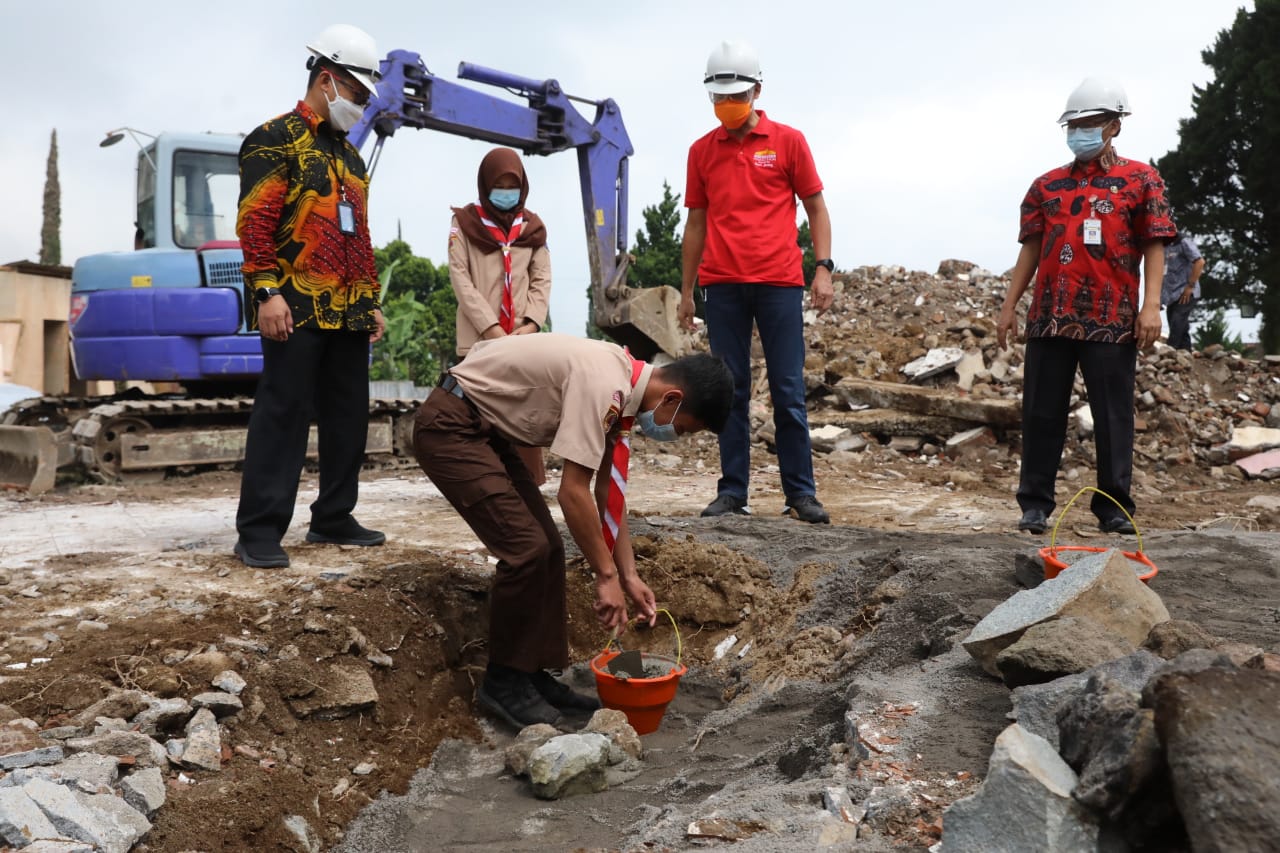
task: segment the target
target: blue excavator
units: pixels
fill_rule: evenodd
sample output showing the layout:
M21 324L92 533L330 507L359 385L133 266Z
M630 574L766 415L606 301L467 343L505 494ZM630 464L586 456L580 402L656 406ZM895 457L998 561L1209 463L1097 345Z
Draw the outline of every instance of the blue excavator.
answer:
M235 229L239 186L237 156L241 135L162 133L140 149L137 172L137 234L134 250L85 256L74 263L69 321L73 369L77 379L176 383L180 392L147 395L134 391L108 397L47 396L22 401L0 416L0 484L39 493L53 487L58 469L76 466L102 482L147 482L167 475L241 461L254 385L262 364L260 337L243 325L245 296ZM428 129L512 147L530 155L577 152L595 325L640 357L680 353L683 339L676 321L679 293L671 287L627 287L627 161L633 150L617 105L612 99L588 100L566 94L555 79L535 80L467 63L459 65L458 78L506 90L523 103L435 76L416 53L396 49L382 61L378 90L348 137L359 148L374 139L367 161L374 173L384 142L401 128ZM408 455L413 400L372 399L367 453L374 462Z

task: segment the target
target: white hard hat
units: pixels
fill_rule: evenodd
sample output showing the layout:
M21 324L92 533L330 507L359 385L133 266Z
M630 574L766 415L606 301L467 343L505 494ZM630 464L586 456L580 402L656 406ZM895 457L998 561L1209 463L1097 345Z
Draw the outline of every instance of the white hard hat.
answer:
M735 94L746 91L763 80L757 55L753 47L742 41L723 41L711 53L707 61L704 83L708 91L713 94Z
M336 24L328 27L305 46L316 56L329 61L345 69L372 93L376 94L376 83L380 78L379 57L374 39L366 32L354 26L345 24ZM313 60L308 63L308 68L312 66Z
M1129 101L1123 88L1115 81L1105 78L1086 78L1071 94L1067 100L1065 110L1058 120L1058 124L1064 124L1072 120L1108 112L1126 116L1131 114Z

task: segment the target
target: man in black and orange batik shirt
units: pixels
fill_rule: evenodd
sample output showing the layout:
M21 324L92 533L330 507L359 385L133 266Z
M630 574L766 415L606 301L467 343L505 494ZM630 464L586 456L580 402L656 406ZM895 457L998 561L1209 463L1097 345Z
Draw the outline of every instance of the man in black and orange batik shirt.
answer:
M1094 421L1098 488L1116 501L1094 493L1091 506L1103 533L1134 533L1133 525L1120 508L1132 515L1136 509L1131 495L1136 357L1138 349L1150 346L1160 335L1164 244L1176 236L1161 177L1151 166L1119 157L1111 146L1130 110L1125 92L1111 81L1090 77L1073 92L1058 123L1066 126L1067 142L1076 159L1036 179L1022 202L1019 241L1023 243L998 323L997 338L1002 348L1017 330L1016 304L1034 278L1034 287L1027 319L1023 401L1022 464L1017 500L1023 512L1019 529L1043 534L1055 505L1055 484L1065 440L1069 404L1077 366L1083 376Z
M281 541L291 521L312 418L316 419L320 437L319 494L312 506L307 541L377 546L386 540L382 533L364 528L353 517L367 436L369 345L382 337L384 326L366 209L368 178L361 155L345 137L376 88L378 58L373 38L355 27L336 24L308 44L310 75L306 95L291 112L267 122L247 135L240 152L241 191L237 229L243 250L248 320L262 333L263 367L250 420L236 523L239 538L234 551L247 566L265 568L289 566Z

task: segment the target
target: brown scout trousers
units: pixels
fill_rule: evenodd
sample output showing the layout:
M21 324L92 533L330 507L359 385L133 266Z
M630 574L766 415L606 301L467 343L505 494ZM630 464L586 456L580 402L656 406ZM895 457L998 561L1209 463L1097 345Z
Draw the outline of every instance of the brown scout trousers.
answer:
M467 401L436 387L416 413L413 443L419 465L498 562L490 596L489 662L528 672L544 669L562 669L568 666L567 614L564 543L543 498L515 447Z

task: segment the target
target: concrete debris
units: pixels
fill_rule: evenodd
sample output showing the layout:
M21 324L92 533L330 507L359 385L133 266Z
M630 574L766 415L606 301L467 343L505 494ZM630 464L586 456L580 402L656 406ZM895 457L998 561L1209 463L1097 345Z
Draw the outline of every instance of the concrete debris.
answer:
M23 853L98 853L94 845L72 840L57 840L41 839L23 848Z
M220 718L238 713L243 710L243 704L239 697L233 694L220 691L212 691L195 695L190 701L192 706L197 709L208 708L216 717Z
M150 737L140 732L130 731L112 731L80 738L73 738L65 741L66 749L71 752L87 752L121 757L130 756L142 767L153 766L164 768L169 764L164 748Z
M24 729L7 726L0 730L0 770L9 770L40 765L55 764L63 759L64 751L61 745L51 743Z
M14 848L26 848L35 838L57 838L59 833L40 808L21 787L5 787L0 789L0 840Z
M325 720L337 719L374 708L379 698L369 672L359 665L334 664L314 673L313 682L316 686L313 692L290 700L290 707L298 717Z
M601 709L594 712L584 732L598 733L608 737L611 743L610 764L618 764L627 757L637 760L643 759L644 751L641 739L629 722L625 714L621 711L610 709ZM620 752L620 757L613 754L615 749Z
M144 768L125 777L121 782L120 787L126 802L138 812L148 817L152 816L166 801L166 792L162 771L158 768Z
M1169 661L1192 649L1212 649L1219 641L1195 623L1186 620L1172 619L1153 626L1142 646Z
M846 787L827 786L823 790L823 803L826 810L846 823L859 824L866 817L867 809L854 805Z
M954 802L944 813L942 853L968 853L972 851L1030 851L1034 850L1087 851L1098 849L1098 823L1091 814L1070 797L1077 780L1075 774L1048 742L1014 724L1005 729L997 739L989 764L988 774L977 794Z
M351 769L352 774L358 776L367 776L376 771L377 767L375 763L365 761L357 764Z
M127 719L132 718L147 708L154 698L139 690L115 690L107 696L84 709L71 718L70 723L85 728L91 728L97 717L105 717Z
M607 786L605 769L608 765L610 739L602 734L586 733L563 735L550 739L531 754L528 768L534 794L541 799L552 799L604 790Z
M1270 480L1280 478L1280 450L1270 450L1265 452L1253 454L1236 460L1235 464L1251 479Z
M82 785L93 791L111 788L117 781L119 774L119 759L114 756L86 752L73 755L58 763L49 766L33 767L15 770L0 780L0 786L21 786L33 779L42 779L65 785Z
M1232 430L1231 436L1226 446L1229 457L1234 460L1247 456L1280 447L1280 429L1251 426L1241 426Z
M211 685L227 693L239 696L246 686L246 680L234 671L228 670L220 673L211 681Z
M283 823L286 829L298 844L294 849L300 853L319 853L323 848L321 841L316 835L309 822L304 817L297 815L291 815L283 819Z
M126 853L138 839L151 830L151 823L114 794L86 795L49 781L36 779L27 783L21 790L37 804L61 836L96 845L106 853Z
M199 709L187 724L185 745L181 754L180 763L186 768L216 771L221 770L221 759L222 755L220 731L213 712L207 709Z
M151 737L160 733L180 730L190 718L194 710L190 702L182 698L177 697L168 699L153 699L146 709L137 714L131 721L131 727Z
M998 654L1012 644L1031 626L1059 616L1087 616L1107 631L1127 640L1135 646L1143 641L1153 626L1170 618L1158 595L1137 579L1128 559L1119 550L1111 549L1079 560L1067 571L1033 589L1021 591L996 607L978 624L963 642L965 649L992 675L1001 675L995 663Z
M1136 650L1134 645L1123 638L1109 632L1091 618L1067 616L1032 625L1012 644L997 655L995 664L1007 686L1014 687L1051 681L1066 675L1077 673L1129 654Z
M965 354L963 349L952 347L931 350L923 356L908 363L901 368L901 372L913 381L919 381L952 370L961 362Z
M713 839L734 842L748 838L768 828L761 821L720 818L707 818L690 822L686 832L688 839Z
M551 724L539 723L522 729L505 751L505 767L515 776L527 776L530 759L534 751L551 739L560 735L559 731Z

